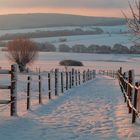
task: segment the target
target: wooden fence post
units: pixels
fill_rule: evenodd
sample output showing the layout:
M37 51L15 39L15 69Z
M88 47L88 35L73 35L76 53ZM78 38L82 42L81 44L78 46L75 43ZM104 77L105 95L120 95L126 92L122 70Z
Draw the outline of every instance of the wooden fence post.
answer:
M72 88L74 85L74 69L72 67Z
M127 85L127 94L129 98L129 99L132 103L132 89L130 85L128 83ZM128 75L128 82L131 84L133 84L133 79L132 70L129 70ZM128 105L129 111L130 114L132 111L131 107Z
M55 69L55 96L59 95L58 94L58 69Z
M83 71L83 83L85 83L85 71Z
M77 74L77 70L75 70L75 79L76 85L75 83L76 87L78 84L78 80L77 82L78 79Z
M17 116L17 65L15 64L13 65L11 65L11 92L10 90L11 94L10 97L11 95L11 110L10 108L11 112L11 114L10 112L11 116Z
M31 77L29 75L27 78L28 82L27 83L27 110L31 109L30 108L30 87Z
M123 76L125 80L128 80L128 74L125 72ZM127 92L127 83L125 82L124 86L125 88L124 87L126 94Z
M64 93L64 89L63 80L63 72L61 72L61 93Z
M133 103L134 108L137 109L137 96L139 92L139 90L135 88L134 98ZM135 111L133 109L132 114L132 123L135 123L136 121L136 115L137 115ZM139 85L137 81L135 84L135 86L138 88Z
M42 81L40 73L40 71L38 76L39 84L38 82L39 90L39 104L42 104L42 86L41 88L42 84L41 79Z
M84 76L84 83L86 83L87 79L87 71L85 69Z
M124 90L126 93L127 95L128 89L128 85L124 80ZM124 79L127 80L128 80L128 73L125 72L123 75ZM127 105L128 107L128 103L126 98Z
M51 75L52 74L48 73L48 96L50 100L51 98Z
M87 81L89 81L90 80L89 75L89 70L88 68L87 75Z
M66 70L66 90L68 90L68 72Z
M126 102L127 101L124 91L126 92L126 83L124 82L125 76L124 74L123 77L120 77L120 81L122 85L121 84L121 89L123 93L124 97L124 102Z
M71 72L69 72L69 89L71 89L71 83L72 79L71 78Z
M78 71L78 75L79 79L78 77L79 81L79 86L81 83L81 75L80 71Z

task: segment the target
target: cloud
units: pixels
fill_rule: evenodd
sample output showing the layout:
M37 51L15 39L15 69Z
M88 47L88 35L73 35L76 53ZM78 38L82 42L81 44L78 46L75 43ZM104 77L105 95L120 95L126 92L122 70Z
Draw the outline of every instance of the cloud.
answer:
M128 4L128 1L126 0L1 0L0 3L0 7L8 7L19 8L38 7L55 7L59 8L63 7L68 8L105 8L103 9L108 8L127 8Z

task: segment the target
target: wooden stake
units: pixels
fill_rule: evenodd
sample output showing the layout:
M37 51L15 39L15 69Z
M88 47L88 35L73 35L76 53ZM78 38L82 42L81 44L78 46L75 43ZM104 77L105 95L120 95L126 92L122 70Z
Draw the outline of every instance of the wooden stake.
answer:
M132 102L132 89L128 83L127 85L127 94L131 102ZM133 80L132 75L132 70L129 70L128 75L128 81L131 85L133 83L132 78ZM133 112L132 111L132 110L130 106L129 105L128 103L129 113Z
M66 70L66 90L68 90L68 72Z
M61 92L64 93L64 89L63 80L63 72L61 72Z
M55 69L55 96L58 96L58 69Z
M39 71L39 77L38 75L39 84L38 82L39 86L38 84L39 88L39 104L42 104L42 89L41 85L42 87L41 83L42 85L41 80L41 76Z
M72 67L72 88L74 85L74 69Z
M136 110L137 108L137 96L139 92L140 91L135 88L134 98L133 105ZM135 123L136 121L136 114L134 110L132 112L132 123ZM137 88L139 84L138 83L137 81L135 84L135 85Z
M79 86L81 83L81 75L80 71L78 71L78 75L79 79L78 77L79 81Z
M17 116L17 65L11 65L11 114L10 112L11 116Z
M71 72L69 72L69 86L70 90L72 86L72 81Z
M50 100L51 98L51 76L49 72L48 74L48 94Z
M31 109L30 108L30 85L31 77L29 75L27 78L28 81L27 86L27 110Z

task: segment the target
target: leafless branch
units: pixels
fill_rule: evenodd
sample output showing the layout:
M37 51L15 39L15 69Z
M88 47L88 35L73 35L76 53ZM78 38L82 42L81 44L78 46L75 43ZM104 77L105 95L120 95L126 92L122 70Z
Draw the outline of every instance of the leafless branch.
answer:
M7 46L8 54L9 55L7 55L9 59L15 62L23 69L24 66L25 68L27 64L32 63L35 59L37 55L38 50L36 44L30 40L28 39L15 39L15 40L8 42Z

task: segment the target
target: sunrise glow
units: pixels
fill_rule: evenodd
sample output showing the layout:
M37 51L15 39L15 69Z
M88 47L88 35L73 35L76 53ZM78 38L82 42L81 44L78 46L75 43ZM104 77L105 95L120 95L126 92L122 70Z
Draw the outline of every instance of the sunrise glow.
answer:
M60 8L54 7L56 8L52 7L53 8L45 7L34 7L36 8L31 7L31 8L3 8L0 9L0 13L1 15L6 14L16 14L23 13L21 14L26 13L55 13L70 14L79 15L92 16L109 17L123 17L121 10L122 9L100 9L96 8L92 9L84 8ZM125 8L125 10L123 9L125 12L126 10Z

